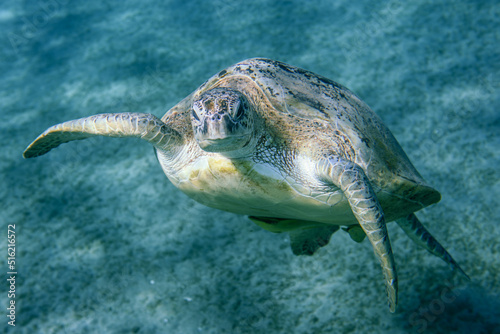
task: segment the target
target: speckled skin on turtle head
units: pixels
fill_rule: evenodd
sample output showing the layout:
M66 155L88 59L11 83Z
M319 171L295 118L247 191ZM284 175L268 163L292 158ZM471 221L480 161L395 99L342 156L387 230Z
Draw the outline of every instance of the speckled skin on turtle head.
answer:
M341 225L355 228L347 228L353 240L361 242L365 233L382 265L391 312L395 310L397 302L397 273L385 222L395 220L414 241L464 273L449 254L430 234L413 213L440 200L440 194L426 183L413 166L394 137L376 114L352 92L331 80L308 71L269 59L255 58L238 63L219 72L165 114L161 120L150 114L102 114L59 124L48 129L27 148L24 154L27 158L42 155L62 143L97 135L120 137L133 136L142 138L155 146L158 159L165 173L174 185L197 201L211 207L249 216L260 226L270 231L290 233L292 249L295 254L311 254L329 242L331 236Z

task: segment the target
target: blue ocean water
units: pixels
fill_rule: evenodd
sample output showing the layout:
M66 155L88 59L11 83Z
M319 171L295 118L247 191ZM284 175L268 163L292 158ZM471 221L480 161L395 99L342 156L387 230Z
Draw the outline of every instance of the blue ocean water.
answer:
M16 333L500 333L500 208L500 153L500 5L495 1L252 1L226 0L204 1L94 1L42 0L3 2L0 11L0 60L1 216L0 248L6 260L8 225L16 225L15 297L9 297L9 283L0 291L1 329ZM160 116L218 71L241 60L257 56L275 59L319 73L350 88L381 116L425 179L443 194L441 202L420 212L418 216L472 278L466 281L433 256L413 244L394 224L388 224L400 279L399 305L396 314L389 313L380 268L367 241L357 245L342 231L312 257L296 257L290 252L288 236L261 230L245 217L206 208L181 193L165 178L149 145L134 139L96 138L64 145L45 156L24 161L22 150L47 127L63 121L105 112L148 112ZM15 300L15 327L8 324L8 305ZM10 270L5 261L2 267L6 279Z

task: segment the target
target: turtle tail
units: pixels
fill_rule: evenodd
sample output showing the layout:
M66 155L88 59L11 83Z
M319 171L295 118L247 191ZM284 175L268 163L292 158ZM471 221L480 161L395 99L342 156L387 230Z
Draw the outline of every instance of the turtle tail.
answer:
M23 154L23 158L31 158L43 155L61 144L75 140L80 140L94 136L125 137L137 137L145 140L152 144L159 149L166 150L179 146L182 142L182 137L178 132L168 126L155 116L151 114L137 113L110 113L106 114L100 114L84 118L69 121L55 125L49 128L31 143L26 149Z

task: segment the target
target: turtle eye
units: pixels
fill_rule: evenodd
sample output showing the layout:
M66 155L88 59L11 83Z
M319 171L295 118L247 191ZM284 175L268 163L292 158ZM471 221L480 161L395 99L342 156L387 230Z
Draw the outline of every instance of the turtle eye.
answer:
M234 117L234 119L238 119L242 117L245 112L245 109L243 103L240 103L238 107L237 111Z
M195 110L193 108L192 111L192 115L195 120L200 121L200 120Z

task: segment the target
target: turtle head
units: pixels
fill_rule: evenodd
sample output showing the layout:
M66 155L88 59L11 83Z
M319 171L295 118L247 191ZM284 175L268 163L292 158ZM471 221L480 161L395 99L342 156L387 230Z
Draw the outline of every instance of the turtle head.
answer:
M255 112L251 104L248 100L241 92L228 88L215 88L205 92L194 101L191 112L191 121L194 133L194 138L202 149L208 152L227 152L236 151L246 147L250 144L255 135Z

